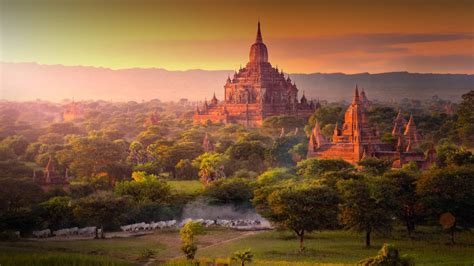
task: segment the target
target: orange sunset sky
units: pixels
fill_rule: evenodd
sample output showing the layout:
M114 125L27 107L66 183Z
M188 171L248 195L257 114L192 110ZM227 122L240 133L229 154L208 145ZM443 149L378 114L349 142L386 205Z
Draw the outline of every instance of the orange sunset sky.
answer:
M474 73L474 1L455 0L405 1L237 1L156 1L131 0L127 1L19 0L0 0L0 62L36 62L42 64L80 65L112 68L155 67L173 70L200 69L236 69L248 62L248 50L255 37L257 20L261 20L264 42L268 45L270 62L291 73L334 72L356 73L363 72L375 73L397 71L448 73Z

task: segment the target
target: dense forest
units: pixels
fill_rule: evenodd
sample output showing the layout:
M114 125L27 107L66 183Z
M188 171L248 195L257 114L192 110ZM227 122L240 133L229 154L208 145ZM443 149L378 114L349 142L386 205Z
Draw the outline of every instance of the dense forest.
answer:
M437 152L437 164L424 172L411 163L402 169L390 169L390 162L369 158L354 166L339 160L306 159L308 134L318 120L324 136L330 137L336 123L342 124L346 106L345 102L323 103L307 121L282 116L266 119L262 128L246 128L240 125L207 123L203 125L193 125L192 117L195 106L185 102L162 102L158 100L143 102L111 102L103 101L50 103L42 101L26 102L0 102L0 231L8 238L8 231L20 231L22 235L29 235L33 230L45 228L55 229L89 225L102 226L107 230L116 230L120 225L135 222L180 218L183 205L198 198L206 198L210 204L230 204L254 208L264 217L275 223L292 230L303 239L305 231L342 227L370 232L391 230L393 216L411 232L417 223L436 224L440 214L450 212L456 217L456 228L470 227L474 221L472 199L474 192L474 158L471 151L474 146L474 90L463 95L461 103L455 104L437 97L424 101L404 100L397 103L375 102L368 112L370 123L380 130L383 141L396 146L396 141L390 134L393 121L399 109L406 119L412 114L424 141L420 147L423 152L434 147ZM70 185L66 190L59 186L45 191L37 183L34 177L43 176L45 167L51 159L56 173L67 178ZM173 188L169 183L178 180L200 180L205 186L196 193L187 193ZM320 213L305 214L305 209L299 207L303 200L314 201L315 205L326 202ZM64 121L65 113L71 105L80 106L80 112ZM206 137L213 146L213 150L206 151L203 142ZM305 220L292 220L296 215L291 210L305 216ZM366 213L366 217L357 217L358 207ZM317 221L339 221L331 224ZM325 195L316 198L309 195Z

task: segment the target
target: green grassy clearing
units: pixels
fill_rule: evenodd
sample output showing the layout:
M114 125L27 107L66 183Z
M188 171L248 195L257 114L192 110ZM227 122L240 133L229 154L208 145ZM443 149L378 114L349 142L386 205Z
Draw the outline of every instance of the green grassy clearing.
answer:
M142 252L147 248L158 254L165 249L165 246L161 244L152 236L144 236L140 237L120 238L92 240L62 241L23 241L8 243L0 243L0 253L6 253L18 251L25 252L44 252L67 253L75 253L87 255L97 255L119 259L131 262L136 262L140 261Z
M376 255L383 243L391 243L396 245L400 250L402 254L409 254L414 258L416 265L471 265L474 260L474 232L464 232L457 235L458 245L448 245L449 237L431 228L418 228L413 240L406 237L404 231L395 231L391 238L373 237L373 247L369 249L365 248L363 235L340 231L326 231L309 234L305 241L306 251L302 254L298 252L298 241L290 232L278 231L270 231L253 233L222 229L214 229L208 230L207 234L198 237L198 247L197 257L204 260L213 261L216 257L225 262L234 251L251 248L254 255L255 262L249 265L295 265L300 266L324 264L331 265L353 264L364 258ZM159 231L153 234L136 237L99 240L57 241L34 241L0 242L0 264L9 265L1 261L9 258L18 259L18 253L28 253L27 258L39 253L47 256L60 254L81 260L77 255L94 258L99 256L114 263L128 262L132 264L140 264L147 260L140 256L146 248L154 252L154 258L160 261L174 259L166 265L188 265L181 259L180 243L178 231ZM95 265L116 265L114 264L90 264Z
M54 253L55 252L38 253L14 252L12 253L0 253L0 265L5 266L16 266L20 265L37 266L69 266L67 265L76 266L122 266L133 265L133 264L123 261L102 256L76 254Z
M303 262L331 264L353 264L362 259L375 255L384 243L391 243L396 245L402 253L411 255L417 265L471 265L474 261L474 232L465 232L458 235L459 244L454 246L446 244L448 240L448 236L432 230L420 230L416 235L414 241L404 236L404 232L395 232L392 238L383 238L377 237L373 239L372 247L368 249L364 247L364 237L360 234L354 234L343 231L328 231L311 233L305 241L306 250L302 255L298 250L298 240L289 232L283 232L273 231L251 236L237 241L223 244L207 249L198 250L198 256L209 257L221 257L228 256L237 250L251 248L255 256L256 264L268 265L275 263L286 265L290 262Z
M199 192L203 189L203 185L200 181L196 180L172 180L167 182L171 187L173 189L180 193L189 194L195 194Z

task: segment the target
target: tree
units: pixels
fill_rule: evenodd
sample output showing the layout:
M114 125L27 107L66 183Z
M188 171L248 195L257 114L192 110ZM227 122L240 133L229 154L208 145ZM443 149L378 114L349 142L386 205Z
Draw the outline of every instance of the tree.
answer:
M192 162L194 166L199 169L199 176L201 180L205 185L211 182L220 178L225 177L224 169L224 165L228 162L228 158L226 155L218 153L203 153Z
M305 119L300 118L296 118L293 116L288 116L282 115L280 116L273 116L268 118L264 120L263 124L263 128L267 128L279 131L282 127L286 130L293 130L297 128L303 127L305 123Z
M0 146L0 161L15 160L17 156L16 155L12 149L8 147L4 146Z
M197 235L204 234L204 229L200 223L191 221L188 221L180 230L180 239L181 237L182 245L181 249L185 254L186 258L189 260L193 260L197 251L197 246L195 243L195 238Z
M308 136L309 134L315 125L317 120L319 123L321 128L323 128L328 124L334 124L337 122L341 122L343 118L344 114L344 109L340 106L323 106L315 111L315 113L309 118L308 123L305 127L305 132L306 132Z
M417 176L416 172L410 172L406 170L396 170L385 173L383 177L384 182L391 186L394 194L394 198L397 206L395 213L398 218L404 222L409 236L415 229L416 222L420 215L421 209L419 198L416 192L416 188Z
M306 178L314 178L319 176L327 172L334 171L351 170L355 168L349 163L343 160L319 159L312 158L298 162L297 167L297 174Z
M304 251L304 241L305 233L319 230L335 228L337 219L337 205L339 202L338 194L332 189L326 186L306 182L304 183L295 183L290 186L283 186L278 189L273 190L267 197L269 212L260 212L264 217L284 228L292 230L299 237L300 245L300 251ZM259 211L261 208L257 208Z
M147 146L159 140L165 136L168 133L169 129L163 126L149 126L146 131L141 132L137 137L136 140L143 144L145 146Z
M28 142L23 136L19 135L12 135L14 136L9 136L0 142L0 146L6 147L12 150L16 155L17 156L24 154L29 144Z
M418 181L416 189L418 194L435 219L448 212L454 216L455 220L454 226L450 227L452 241L454 244L454 233L457 229L468 228L474 226L474 203L472 199L474 198L474 169L471 164L464 166L451 166L441 169L434 169L424 172Z
M6 177L17 178L30 177L33 173L33 169L28 166L24 163L14 159L9 159L11 160L0 160L0 169L1 177L6 178ZM1 157L2 150L0 147L0 155Z
M8 229L13 230L28 231L39 226L41 220L39 214L35 209L35 204L44 200L44 194L39 186L33 182L30 178L20 178L17 177L13 178L0 178L0 231Z
M247 160L253 155L255 155L262 160L264 159L265 153L265 148L263 144L259 141L240 141L228 148L226 152L232 160Z
M122 147L114 142L103 138L85 137L87 138L76 138L72 140L71 146L73 154L73 158L70 167L73 172L77 174L77 177L90 178L100 173L105 172L110 178L118 178L111 175L111 168L117 163L124 163L127 155L126 151L122 149Z
M138 141L133 141L130 145L129 149L129 153L128 160L134 165L143 164L147 162L147 154L145 149L143 145Z
M376 125L380 132L388 131L392 129L393 124L393 120L396 116L397 114L395 110L391 107L383 106L375 106L367 111L367 115L369 119L369 123L373 125Z
M159 145L152 153L152 155L165 171L170 172L175 179L176 175L176 166L180 160L184 160L186 159L191 160L197 157L203 150L201 145L197 143L193 142L179 142L170 146L164 145Z
M445 139L439 141L437 147L436 145L437 164L438 166L443 167L447 166L448 164L448 158L453 156L459 149L458 146Z
M38 202L44 201L44 194L40 187L30 178L0 178L0 212L12 210L17 209L23 207L29 207Z
M276 184L284 180L297 179L297 177L293 171L291 170L293 169L285 168L273 168L264 172L257 177L257 183L259 187Z
M75 219L82 225L104 227L104 229L117 229L127 218L127 214L133 207L132 200L128 197L117 196L110 192L99 191L97 192L74 202L72 208Z
M459 106L457 113L459 118L458 120L458 124L460 136L464 143L470 147L474 146L474 112L473 108L474 104L474 90L471 91L463 95L462 96L462 101Z
M124 181L117 183L115 187L115 191L118 195L125 196L129 196L133 198L135 202L141 203L152 202L165 203L168 201L171 194L171 188L166 182L158 180L156 176L152 175L147 175L143 172L135 172L131 175L134 180L130 181Z
M198 169L195 168L192 163L189 159L182 159L177 163L175 167L176 169L176 177L180 179L185 179L189 180L192 179L196 179L198 175Z
M252 262L253 259L253 255L250 248L248 249L234 252L231 259L234 261L240 262L240 264L241 266L245 266L245 263L248 262Z
M60 123L55 123L51 124L48 128L48 132L58 134L63 136L71 134L80 134L82 133L80 128L76 127L73 123L69 122L64 122Z
M380 184L376 182L369 183L364 180L352 180L338 182L338 188L343 199L341 206L341 210L339 217L340 222L348 229L360 232L365 232L366 236L365 241L366 247L370 247L371 243L371 234L374 232L386 232L392 230L392 218L393 202L390 194L386 192Z
M253 190L251 186L249 181L241 178L227 178L217 180L209 184L204 190L203 195L213 198L222 203L246 203L251 199L253 194Z
M358 165L362 167L362 171L369 174L374 176L378 176L382 175L389 170L392 166L392 161L384 159L379 159L374 157L370 157L365 159L358 162Z
M72 199L66 196L57 196L51 198L44 202L39 205L42 210L42 214L43 220L47 221L47 228L55 229L66 228L72 224L73 220L73 215L71 207L71 203Z
M270 148L267 153L267 159L275 165L280 166L291 166L295 164L292 154L292 150L294 146L302 142L308 140L304 137L300 136L287 136L276 139L273 144Z

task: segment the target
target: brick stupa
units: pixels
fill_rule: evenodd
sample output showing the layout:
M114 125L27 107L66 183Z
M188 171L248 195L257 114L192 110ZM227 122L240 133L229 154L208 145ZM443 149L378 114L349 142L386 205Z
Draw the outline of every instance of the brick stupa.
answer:
M195 123L204 123L208 121L227 123L236 123L253 127L262 125L265 118L273 116L286 115L307 119L313 113L315 108L313 102L306 99L305 94L298 100L298 90L296 86L289 76L285 77L284 73L271 65L268 60L268 53L266 45L264 44L260 28L260 23L258 23L257 35L255 43L251 46L249 58L249 61L245 67L236 72L232 78L228 77L224 87L225 91L223 100L219 101L215 95L209 103L206 100L203 105L197 108L193 117Z

